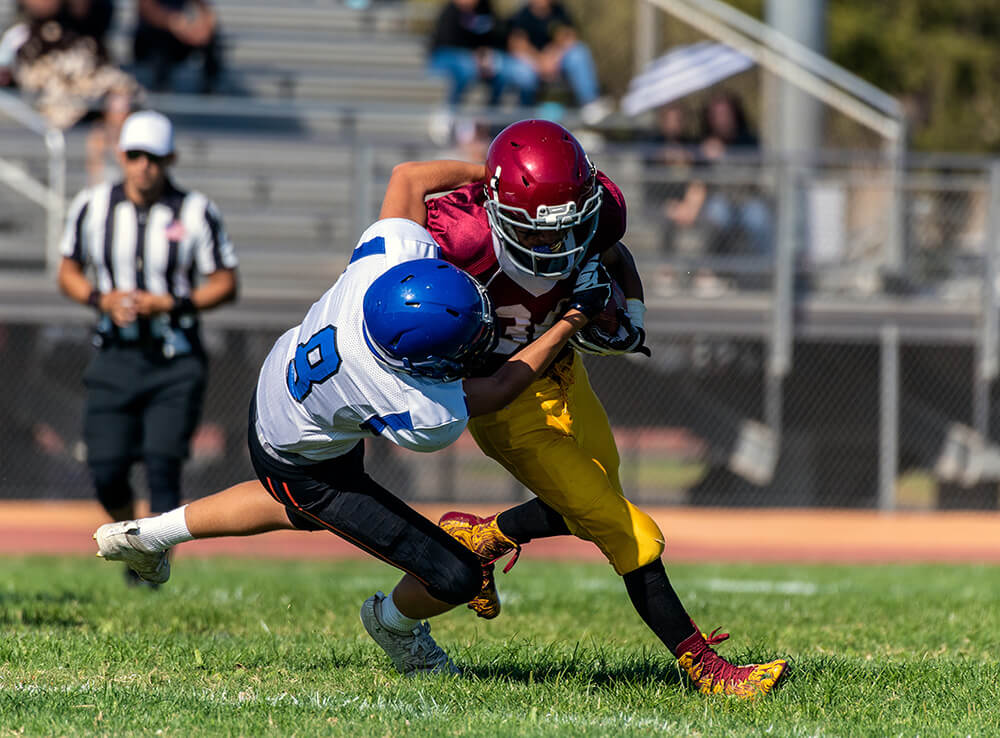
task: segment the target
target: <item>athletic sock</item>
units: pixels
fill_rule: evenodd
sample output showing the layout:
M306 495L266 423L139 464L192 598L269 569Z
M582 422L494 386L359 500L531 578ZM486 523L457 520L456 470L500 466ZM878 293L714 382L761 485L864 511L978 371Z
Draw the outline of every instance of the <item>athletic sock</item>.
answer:
M194 539L187 526L185 518L185 510L188 505L183 506L157 516L139 520L139 531L138 538L140 543L152 552L164 551L180 543Z
M399 611L394 602L392 592L381 601L380 609L376 612L378 621L385 627L402 634L410 634L419 623L419 620L407 617Z
M622 576L626 589L635 609L646 624L671 652L675 654L677 645L692 635L692 621L672 587L666 574L662 561L658 559Z
M500 513L496 519L496 524L502 533L516 543L523 544L535 538L544 538L570 534L569 528L561 515L537 497L529 501Z

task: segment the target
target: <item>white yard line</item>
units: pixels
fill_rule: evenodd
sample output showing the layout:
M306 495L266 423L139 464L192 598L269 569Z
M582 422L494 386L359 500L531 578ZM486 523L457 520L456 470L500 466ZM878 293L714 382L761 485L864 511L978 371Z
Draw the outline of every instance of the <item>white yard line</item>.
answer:
M783 581L761 580L743 580L712 578L701 582L702 586L712 591L731 593L770 593L809 596L819 593L819 588L815 583L795 580ZM699 585L695 581L694 586Z

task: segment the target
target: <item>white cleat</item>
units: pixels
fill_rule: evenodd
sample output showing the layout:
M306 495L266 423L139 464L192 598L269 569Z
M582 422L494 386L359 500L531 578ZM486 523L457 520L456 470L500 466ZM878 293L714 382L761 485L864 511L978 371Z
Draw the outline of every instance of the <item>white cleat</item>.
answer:
M148 550L140 544L137 537L139 532L138 522L133 520L105 524L99 527L93 536L98 545L98 557L113 561L122 561L141 578L152 583L161 584L166 582L170 575L170 564L167 552L156 552Z
M457 675L461 672L430 635L430 626L426 621L420 622L410 633L401 633L389 629L382 625L377 614L385 597L382 592L378 592L373 596L367 599L361 609L360 615L362 623L369 634L390 658L398 671L407 676L440 674Z

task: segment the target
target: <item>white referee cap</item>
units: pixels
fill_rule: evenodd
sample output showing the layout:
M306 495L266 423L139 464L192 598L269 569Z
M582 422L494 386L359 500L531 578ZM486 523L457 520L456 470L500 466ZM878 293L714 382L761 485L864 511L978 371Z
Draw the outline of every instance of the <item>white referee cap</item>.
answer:
M168 118L162 114L154 111L147 110L131 114L125 121L122 127L119 142L119 150L124 151L141 151L158 156L166 156L174 152L173 128Z

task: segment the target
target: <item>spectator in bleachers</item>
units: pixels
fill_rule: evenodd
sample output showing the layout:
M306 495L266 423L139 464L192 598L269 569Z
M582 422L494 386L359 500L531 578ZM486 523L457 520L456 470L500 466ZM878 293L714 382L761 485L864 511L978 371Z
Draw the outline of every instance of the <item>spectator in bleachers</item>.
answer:
M100 54L106 58L111 59L106 42L106 36L112 24L114 9L112 0L66 0L64 11L66 25L81 36L94 39Z
M207 0L138 0L138 22L133 41L133 55L136 62L152 65L152 90L163 91L169 88L173 71L179 65L193 55L200 55L202 65L199 91L206 94L215 91L221 71L221 45L216 14Z
M646 204L663 218L661 245L665 253L673 257L691 257L694 262L682 268L681 272L693 272L692 288L705 294L716 294L726 289L726 284L709 266L696 264L700 255L716 254L740 254L746 256L768 256L773 250L773 216L769 205L756 187L744 184L737 186L721 183L714 177L704 176L726 158L732 165L742 157L758 157L760 149L758 139L750 129L739 97L727 91L712 96L701 111L701 139L690 138L686 109L677 103L660 108L657 117L658 128L652 139L653 145L644 162L653 170L664 165L670 168L663 177L653 172L646 188ZM665 264L656 276L656 290L662 294L674 293L680 281L675 264Z
M142 92L133 78L111 63L104 45L94 33L98 33L100 22L91 23L90 10L97 11L98 2L91 3L56 0L20 0L20 22L8 31L1 46L7 47L7 73L11 82L23 92L54 128L66 129L86 119L93 119L102 126L113 119L105 111L123 104L128 107Z
M449 106L455 107L461 102L470 85L477 81L486 82L490 88L489 105L498 105L505 89L512 86L519 91L521 104L530 104L533 100L534 91L533 72L525 64L506 53L506 28L493 10L490 0L450 0L442 7L430 39L429 60L429 73L447 77L451 84L448 99Z
M675 213L685 207L689 191L688 182L697 153L697 139L693 132L690 120L691 116L688 107L682 103L671 103L656 110L656 127L649 138L643 159L650 174L644 186L644 200L647 208L662 219L662 247L665 252L673 252L676 232Z
M773 217L769 207L757 189L749 186L737 191L702 184L701 205L699 209L675 218L684 224L691 217L702 217L716 232L716 237L723 242L722 250L730 250L729 243L735 243L739 249L754 255L762 256L770 253L773 246ZM722 92L709 99L702 112L702 140L700 146L700 157L707 166L726 158L760 156L759 138L750 130L740 97L730 92Z
M529 65L533 73L533 88L536 93L541 82L551 83L563 78L567 81L580 108L581 117L586 124L597 124L611 112L610 102L600 97L596 68L589 48L579 39L573 19L562 3L557 0L528 0L510 19L509 49L512 55Z

